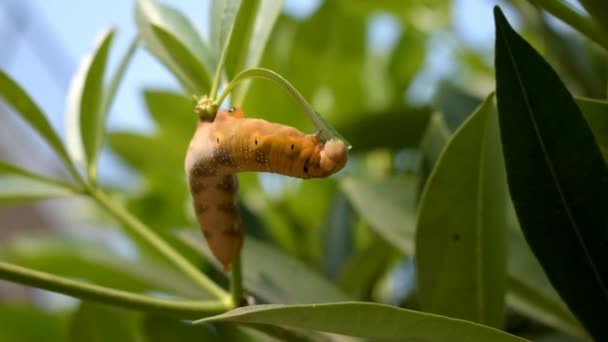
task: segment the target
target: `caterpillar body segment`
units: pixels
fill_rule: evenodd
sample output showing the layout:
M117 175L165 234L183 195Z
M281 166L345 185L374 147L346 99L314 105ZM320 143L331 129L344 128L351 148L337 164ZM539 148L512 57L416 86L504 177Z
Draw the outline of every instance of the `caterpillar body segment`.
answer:
M341 170L347 162L347 147L341 140L331 140L323 143L316 134L305 134L292 127L269 122L261 119L245 118L240 109L219 110L213 122L200 121L187 152L185 166L196 216L211 249L216 258L224 265L225 270L229 270L230 265L239 254L244 238L244 229L238 209L238 184L236 172L271 172L304 179L326 177Z

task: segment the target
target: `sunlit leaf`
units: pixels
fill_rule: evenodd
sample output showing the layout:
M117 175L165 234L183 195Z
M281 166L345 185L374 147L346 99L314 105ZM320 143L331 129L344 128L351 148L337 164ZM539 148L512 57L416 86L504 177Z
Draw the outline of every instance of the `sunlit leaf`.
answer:
M79 179L79 175L74 165L60 139L40 109L22 88L3 71L0 69L0 96L5 102L9 106L43 138L60 158L64 164L70 171L73 176Z
M506 186L500 147L497 118L491 94L477 110L461 127L448 142L426 184L419 206L416 237L416 255L419 297L422 308L426 311L464 319L499 328L503 325L506 263L506 252L505 243L506 229L504 221L505 213Z
M194 95L203 95L209 91L211 84L210 70L215 67L215 58L209 51L192 26L182 14L170 7L159 4L154 0L138 0L136 8L136 18L139 34L147 50L160 60L176 77L187 92Z
M114 35L114 30L106 30L101 34L97 43L91 54L82 59L80 66L71 83L68 98L66 117L67 147L73 159L78 161L85 165L90 178L94 180L96 176L96 161L103 141L105 130L105 101L106 94L104 80L109 51Z
M257 324L270 324L308 329L386 341L478 341L526 341L520 338L496 329L466 321L449 318L380 304L366 303L345 302L336 303L286 306L282 305L263 305L253 306L237 309L224 314L204 319L197 322L235 322Z

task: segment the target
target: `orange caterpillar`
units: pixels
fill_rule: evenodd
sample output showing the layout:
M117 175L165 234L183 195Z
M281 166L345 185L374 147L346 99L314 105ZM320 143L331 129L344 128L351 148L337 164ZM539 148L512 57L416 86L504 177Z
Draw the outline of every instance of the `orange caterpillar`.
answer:
M314 134L307 135L292 127L259 119L245 118L241 110L233 107L227 110L220 110L213 122L199 121L197 129L187 151L185 167L197 219L212 252L228 272L231 264L240 252L244 238L244 230L238 207L238 183L235 173L244 171L271 172L304 179L326 177L341 170L347 162L347 148L342 140L330 140L324 143Z

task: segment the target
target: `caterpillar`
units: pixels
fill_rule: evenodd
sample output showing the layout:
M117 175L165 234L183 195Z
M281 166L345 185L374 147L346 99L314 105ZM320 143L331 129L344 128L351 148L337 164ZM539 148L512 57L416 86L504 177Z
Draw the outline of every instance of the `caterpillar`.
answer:
M213 122L200 120L186 154L185 167L194 210L201 229L214 256L222 263L225 271L229 271L232 263L241 250L244 239L244 229L238 206L238 182L235 173L250 171L275 173L304 179L326 177L339 171L345 166L348 158L346 145L342 140L332 139L323 143L317 134L305 134L290 126L269 122L265 120L245 117L241 109L232 107L227 110L219 110Z

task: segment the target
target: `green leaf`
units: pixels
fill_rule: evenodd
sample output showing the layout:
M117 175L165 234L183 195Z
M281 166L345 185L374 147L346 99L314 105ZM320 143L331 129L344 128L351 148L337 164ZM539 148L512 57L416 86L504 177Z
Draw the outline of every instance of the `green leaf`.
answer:
M20 167L0 160L0 175L10 175L19 176L24 178L28 178L34 181L42 182L51 185L63 187L75 190L76 186L68 183L60 179L57 179L29 171Z
M22 88L4 72L0 69L0 97L25 121L45 140L54 152L58 155L75 179L80 181L81 179L74 165L60 139L40 109Z
M186 18L173 8L159 4L154 0L138 0L136 8L136 20L139 34L147 50L151 53L173 73L187 92L191 94L202 95L209 91L211 84L210 72L216 64L215 57Z
M22 305L4 303L0 308L0 320L2 323L0 326L0 340L4 341L19 342L36 342L40 341L57 342L64 342L67 338L67 329L68 325L66 314L58 312L47 312L35 308Z
M132 39L127 50L124 55L121 59L119 65L117 69L113 75L105 93L104 102L102 108L102 113L106 117L114 100L117 91L123 79L130 62L132 59L139 45L140 41L138 37ZM105 122L105 117L103 121Z
M606 162L608 163L608 101L584 98L576 98L576 101L592 132Z
M442 82L439 87L433 98L433 105L435 109L441 112L450 131L453 132L470 116L481 103L484 100L467 92L463 89L449 82Z
M412 26L407 26L401 36L390 58L388 70L393 86L397 94L402 94L407 90L415 76L422 68L426 58L427 50L426 36Z
M213 46L216 51L224 51L226 48L232 30L241 4L241 0L213 0L211 5L210 22L211 41Z
M1 254L3 261L9 261L22 266L66 277L86 280L100 285L139 293L153 291L186 297L204 299L207 293L194 286L178 272L169 266L158 262L154 262L140 255L136 261L116 255L116 250L102 244L62 235L48 236L38 236L21 236L7 243L2 244ZM92 230L84 230L80 233L95 235L100 233Z
M498 6L495 10L496 32L496 66L497 94L501 135L510 193L526 240L543 267L549 279L562 298L592 336L598 340L608 339L608 326L605 321L608 311L608 219L605 205L608 201L608 170L590 129L571 95L553 70L536 51L511 28Z
M16 205L26 203L44 200L54 198L73 196L77 194L74 190L63 186L51 185L47 183L36 182L25 179L13 177L0 177L0 206Z
M96 160L102 145L105 131L105 100L106 94L104 86L105 71L110 47L114 36L114 30L110 29L102 33L92 53L83 59L80 66L71 83L68 98L68 103L66 116L67 146L73 159L86 165L89 177L94 182L96 175Z
M225 65L226 73L229 79L234 78L240 71L258 66L260 62L265 47L273 27L281 11L282 5L282 0L273 0L269 1L255 0L242 2L235 20L234 25L227 48ZM231 95L231 103L236 106L241 106L250 83L247 82L234 89Z
M445 148L428 180L420 202L417 220L416 245L416 255L419 297L423 310L501 328L504 320L504 307L506 262L506 249L505 245L506 229L504 221L506 192L505 179L499 141L497 117L493 104L494 94L491 94L453 136Z
M141 341L141 336L139 330L141 315L135 312L88 302L83 302L73 318L70 330L70 341L76 342L85 341L95 342L116 341Z
M497 341L525 341L525 340L496 329L466 321L425 313L402 309L386 305L369 303L345 302L337 303L287 306L283 305L259 305L236 309L224 314L196 321L200 323L213 322L234 322L254 324L270 324L298 328L308 329L367 338L374 340L399 341Z
M242 252L243 275L245 288L268 302L275 303L308 303L346 300L349 298L327 280L323 278L316 272L312 270L298 260L281 252L270 245L248 236ZM205 241L201 239L201 234L197 232L184 231L178 235L188 246L206 255L209 259L213 259ZM221 265L214 261L216 268L221 269Z
M381 236L388 242L394 245L402 252L407 255L413 253L415 220L415 191L416 183L414 178L398 178L379 181L351 178L342 179L340 184L342 189L359 215Z

